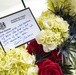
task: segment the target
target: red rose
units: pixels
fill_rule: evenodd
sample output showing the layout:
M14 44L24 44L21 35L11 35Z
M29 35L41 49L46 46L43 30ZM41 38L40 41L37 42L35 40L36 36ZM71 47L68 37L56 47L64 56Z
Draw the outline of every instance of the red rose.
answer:
M43 61L39 63L38 62L39 71L39 75L64 75L62 73L61 66L60 68L59 64L55 63L48 59Z
M33 53L33 49L34 50L36 54L44 52L42 53L46 53L43 51L43 46L39 44L38 44L36 40L32 40L27 46L27 48L26 48L31 55Z
M51 60L54 61L61 61L62 59L62 54L59 54L58 56L59 49L55 49L57 50L54 50L51 52L50 57L52 57Z
M43 55L46 56L47 52L46 54L43 50L43 46L40 44L38 44L36 40L32 40L27 46L27 48L26 48L31 55L33 53L33 49L35 51L36 55L40 55L40 53L43 57ZM57 55L59 50L60 49L56 49L56 50L51 51L51 53L46 57L49 58L53 61L55 62L56 60L57 62L62 60L62 58L61 54Z

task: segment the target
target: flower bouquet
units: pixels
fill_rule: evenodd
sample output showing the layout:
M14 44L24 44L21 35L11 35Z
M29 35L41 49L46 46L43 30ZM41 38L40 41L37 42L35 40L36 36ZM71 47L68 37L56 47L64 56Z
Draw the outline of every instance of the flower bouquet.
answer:
M76 75L75 71L76 67L76 56L75 58L76 54L76 7L75 3L76 5L76 0L47 0L47 4L48 8L46 11L42 12L41 16L38 19L37 17L37 21L41 30L39 34L36 36L35 40L32 40L29 44L28 42L27 49L30 54L34 54L36 59L36 64L37 64L39 69L38 72L39 75L74 75L74 74Z
M0 49L0 75L76 75L75 69L76 69L76 37L76 4L76 0L47 0L47 4L48 8L46 11L42 12L41 16L38 18L37 19L38 24L41 30L39 34L37 35L35 39L29 42L26 47L24 45L17 48L10 50L11 49L7 49L5 53L3 52L1 46Z

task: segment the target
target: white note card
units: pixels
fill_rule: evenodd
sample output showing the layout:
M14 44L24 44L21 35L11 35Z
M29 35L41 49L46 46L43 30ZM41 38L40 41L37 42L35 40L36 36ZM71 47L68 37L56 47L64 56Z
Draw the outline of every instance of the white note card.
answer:
M11 49L21 45L28 42L29 41L35 38L37 34L41 33L40 32L40 29L30 9L31 8L28 8L24 9L15 13L9 15L4 17L0 18L0 41L4 49L9 48Z

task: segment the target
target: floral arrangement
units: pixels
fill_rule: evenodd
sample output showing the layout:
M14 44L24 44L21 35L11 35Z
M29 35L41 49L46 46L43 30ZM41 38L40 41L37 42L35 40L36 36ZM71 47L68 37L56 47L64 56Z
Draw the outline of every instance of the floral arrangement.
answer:
M48 8L46 11L42 12L41 16L38 18L37 19L38 24L41 30L39 34L38 34L34 40L30 41L27 45L27 47L24 47L24 45L20 47L12 49L13 50L7 49L5 53L0 46L0 75L76 75L76 42L76 0L47 0L47 4Z
M30 54L31 54L35 55L36 59L36 64L37 64L39 69L38 71L38 75L76 75L75 68L76 70L76 56L75 58L76 54L76 7L75 3L76 5L76 0L47 0L47 4L48 8L46 11L42 12L41 16L38 19L37 17L37 21L41 30L39 34L37 35L35 39L28 43L27 48L26 48Z

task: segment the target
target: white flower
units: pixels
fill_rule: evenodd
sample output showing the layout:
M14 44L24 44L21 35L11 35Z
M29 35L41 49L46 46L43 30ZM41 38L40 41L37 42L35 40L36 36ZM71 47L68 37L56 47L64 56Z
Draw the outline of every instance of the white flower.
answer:
M35 56L33 55L31 56L27 56L25 60L26 60L26 63L31 64L35 61Z
M27 75L38 75L38 66L34 66L36 67L30 67L28 70Z
M56 38L60 38L60 37L57 37L58 35L51 31L51 30L42 30L41 33L39 35L37 35L36 40L38 44L42 44L45 52L48 52L55 49L57 46L59 44L57 43L57 39ZM59 36L61 36L59 35Z
M45 52L49 52L57 48L57 44L56 43L52 43L48 45L43 45L43 49Z

